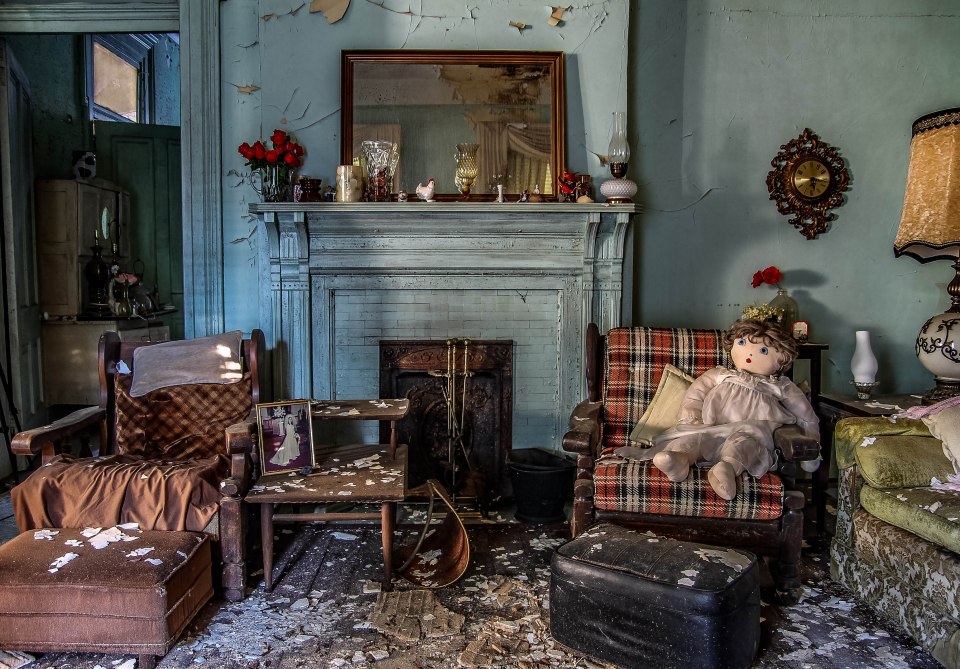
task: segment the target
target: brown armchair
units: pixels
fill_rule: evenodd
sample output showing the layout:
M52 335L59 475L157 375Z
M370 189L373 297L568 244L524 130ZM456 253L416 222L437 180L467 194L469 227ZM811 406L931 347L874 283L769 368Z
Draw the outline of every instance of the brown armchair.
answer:
M231 383L189 383L160 388L138 397L131 393L132 374L117 374L120 360L134 373L134 350L153 344L149 342L121 342L115 332L104 333L99 345L100 406L82 409L48 425L17 434L13 441L13 451L24 456L41 455L43 466L12 492L17 522L21 531L38 527L71 527L139 521L142 529L203 531L215 539L214 555L221 559L223 596L232 601L244 598L246 582L245 515L242 499L251 482L257 425L253 407L259 402L264 340L262 331L256 330L240 344L240 364ZM71 446L98 427L100 435L99 458L93 467L89 459L70 456ZM80 485L95 490L98 483L102 492L71 501L73 486ZM164 476L164 486L150 486L145 473L144 463ZM204 349L211 348L206 339L181 343L201 343Z
M739 477L737 498L729 502L716 495L707 481L706 471L694 467L688 479L675 484L649 462L622 459L613 454L614 449L630 444L628 437L650 403L666 364L671 364L695 377L715 366L729 364L719 330L652 328L614 328L601 337L595 324L588 325L585 366L589 398L574 409L562 448L577 455L578 471L574 486L572 532L575 537L594 522L605 521L685 540L746 548L774 558L771 568L781 601L796 600L800 586L799 572L804 494L792 489L796 461L817 460L820 444L793 426L783 426L774 433L779 469L756 479L744 473Z

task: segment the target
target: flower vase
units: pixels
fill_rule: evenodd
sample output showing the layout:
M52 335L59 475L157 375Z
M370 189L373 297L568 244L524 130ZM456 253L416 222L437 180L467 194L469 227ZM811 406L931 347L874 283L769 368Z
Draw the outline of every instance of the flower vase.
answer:
M858 399L868 399L872 390L876 385L876 376L878 369L878 362L872 350L869 331L864 330L855 332L856 342L854 352L850 366L853 377L853 385L857 388Z
M291 200L291 177L290 170L279 165L272 165L261 175L261 197L264 202L283 202Z
M133 315L133 311L129 293L130 285L127 281L121 282L121 297L116 301L115 314L118 317L129 317Z
M789 295L785 289L778 288L777 294L767 305L780 311L781 315L778 321L785 331L789 333L792 332L793 325L798 318L798 306L796 301Z

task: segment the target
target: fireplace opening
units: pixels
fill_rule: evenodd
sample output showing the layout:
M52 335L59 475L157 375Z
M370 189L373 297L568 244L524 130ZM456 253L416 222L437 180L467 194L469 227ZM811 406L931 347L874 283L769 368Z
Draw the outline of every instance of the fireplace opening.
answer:
M494 507L511 496L505 461L512 445L513 341L451 339L447 340L380 340L380 397L407 397L410 401L409 414L397 424L399 441L408 445L408 484L413 494L431 478L439 480L454 498L473 500L481 509ZM389 437L388 427L382 426L381 440Z

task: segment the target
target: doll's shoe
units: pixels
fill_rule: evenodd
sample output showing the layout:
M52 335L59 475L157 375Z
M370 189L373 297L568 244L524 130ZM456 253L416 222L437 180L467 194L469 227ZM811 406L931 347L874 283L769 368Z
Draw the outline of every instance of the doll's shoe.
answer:
M683 482L689 475L691 463L686 455L678 452L663 451L654 455L652 460L653 464L666 475L671 482Z
M736 479L737 475L735 468L729 462L721 461L709 469L708 474L708 480L711 486L718 495L725 500L729 501L734 499L737 493Z

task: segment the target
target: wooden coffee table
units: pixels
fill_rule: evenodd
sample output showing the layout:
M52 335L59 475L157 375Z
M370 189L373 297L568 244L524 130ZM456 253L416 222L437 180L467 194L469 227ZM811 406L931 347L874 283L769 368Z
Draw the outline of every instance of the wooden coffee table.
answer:
M266 591L271 592L273 585L273 539L275 522L328 522L370 520L381 520L385 585L389 589L392 580L393 540L397 502L404 501L406 488L407 446L400 445L394 450L389 444L341 446L331 448L318 455L316 466L311 474L290 473L270 474L261 477L253 485L245 501L261 505L262 550ZM380 512L331 512L327 513L307 512L277 512L278 505L307 505L328 504L336 502L380 503Z

